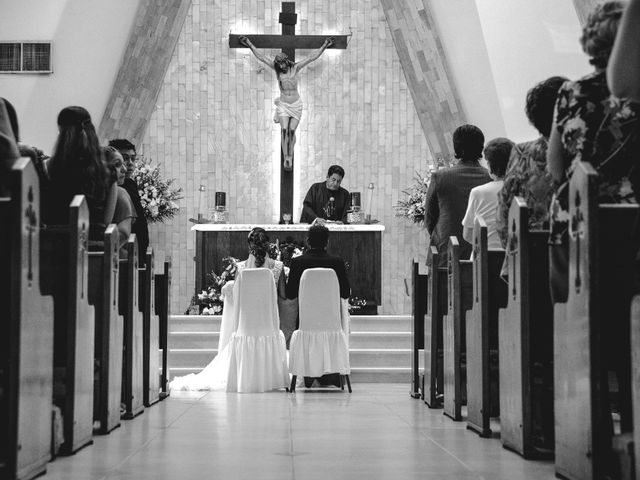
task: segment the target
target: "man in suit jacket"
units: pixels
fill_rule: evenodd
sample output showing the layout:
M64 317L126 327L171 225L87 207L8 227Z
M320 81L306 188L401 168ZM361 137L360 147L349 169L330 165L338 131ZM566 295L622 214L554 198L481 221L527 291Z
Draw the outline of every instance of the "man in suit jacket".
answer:
M329 231L324 225L318 224L312 224L308 233L307 242L309 249L306 253L298 257L293 258L291 262L289 276L286 286L286 295L288 299L296 299L298 295L301 277L304 270L311 268L330 268L335 271L338 279L340 291L340 297L344 299L348 298L350 294L350 287L346 272L345 262L341 258L334 256L328 254L326 250L329 236ZM333 385L340 386L339 374L329 374L323 376L318 379L319 385ZM308 388L313 384L314 378L305 377L305 384ZM298 322L296 328L300 327Z
M425 222L430 238L430 245L436 246L440 254L440 264L432 267L445 267L447 260L445 254L450 236L457 236L461 246L461 258L469 258L472 246L462 238L462 220L465 214L471 189L477 186L490 182L491 178L488 171L479 164L484 144L484 135L480 129L472 125L462 125L453 132L453 140L455 156L460 161L455 165L446 169L435 171L431 178L425 200ZM429 248L427 262L431 265L431 257Z

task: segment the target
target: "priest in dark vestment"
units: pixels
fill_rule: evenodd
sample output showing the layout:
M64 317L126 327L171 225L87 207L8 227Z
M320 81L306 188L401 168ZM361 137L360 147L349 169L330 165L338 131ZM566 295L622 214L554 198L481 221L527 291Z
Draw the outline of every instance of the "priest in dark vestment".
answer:
M328 170L327 177L325 181L313 184L308 191L304 200L300 223L311 223L318 218L338 222L346 223L347 216L347 212L349 205L349 192L340 186L345 174L344 169L338 165L333 165Z

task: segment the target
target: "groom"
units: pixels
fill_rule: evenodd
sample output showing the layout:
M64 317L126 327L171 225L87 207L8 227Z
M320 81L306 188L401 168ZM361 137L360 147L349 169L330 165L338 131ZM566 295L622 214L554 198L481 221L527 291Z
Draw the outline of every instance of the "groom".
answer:
M301 276L304 270L311 268L329 268L335 271L338 279L341 298L348 299L350 294L350 287L346 272L345 262L341 258L334 256L328 254L326 250L328 244L329 234L329 230L323 225L314 223L310 227L308 233L307 242L309 249L306 253L298 257L293 258L291 262L289 277L286 286L286 295L288 299L297 299L299 290ZM334 385L340 387L339 374L327 374L317 379L321 385ZM309 387L313 384L314 378L305 377L305 386ZM298 328L299 324L295 326Z

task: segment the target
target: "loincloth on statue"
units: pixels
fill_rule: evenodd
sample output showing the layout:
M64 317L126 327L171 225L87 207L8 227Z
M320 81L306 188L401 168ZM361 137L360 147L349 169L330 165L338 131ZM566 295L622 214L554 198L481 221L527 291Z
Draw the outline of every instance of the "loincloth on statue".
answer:
M299 121L300 121L303 109L303 103L299 97L295 102L291 103L283 102L279 97L275 99L274 104L276 105L276 109L274 115L274 122L279 123L279 117L284 116L294 118Z

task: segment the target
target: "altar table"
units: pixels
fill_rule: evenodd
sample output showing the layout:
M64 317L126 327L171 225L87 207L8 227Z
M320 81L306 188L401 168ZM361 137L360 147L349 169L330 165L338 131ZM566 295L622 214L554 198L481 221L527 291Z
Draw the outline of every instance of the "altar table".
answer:
M350 225L328 224L327 227L330 231L328 250L330 254L341 257L348 265L348 275L353 296L366 300L368 305L377 306L381 305L382 249L382 234L386 227L380 224L364 225ZM275 225L223 224L198 224L191 227L196 234L196 257L195 292L200 293L206 284L206 276L213 271L217 274L221 274L225 265L222 258L230 256L243 260L248 256L247 236L253 227L263 227L273 243L277 239L282 243L287 238L305 244L309 224Z

